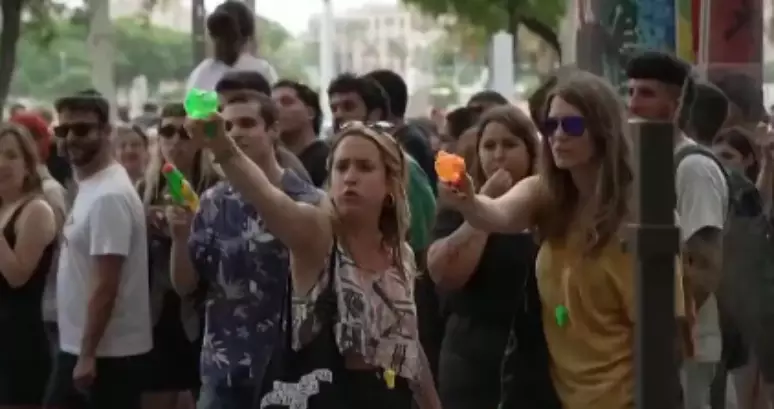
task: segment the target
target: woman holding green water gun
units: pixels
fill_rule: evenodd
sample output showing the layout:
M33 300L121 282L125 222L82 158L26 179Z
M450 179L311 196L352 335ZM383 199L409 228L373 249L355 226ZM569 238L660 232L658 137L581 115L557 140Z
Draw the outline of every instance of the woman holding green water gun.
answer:
M199 380L198 366L201 330L201 318L196 299L179 297L171 286L169 268L171 241L164 212L165 206L170 200L162 170L164 163L173 164L185 177L198 195L221 179L210 159L191 139L183 127L186 116L182 103L174 103L163 107L156 148L152 154L146 173L138 188L148 213L148 234L151 292L151 309L154 326L153 349L150 354L150 368L146 390L146 408L163 409L174 407L181 401L193 402L192 394L198 390Z

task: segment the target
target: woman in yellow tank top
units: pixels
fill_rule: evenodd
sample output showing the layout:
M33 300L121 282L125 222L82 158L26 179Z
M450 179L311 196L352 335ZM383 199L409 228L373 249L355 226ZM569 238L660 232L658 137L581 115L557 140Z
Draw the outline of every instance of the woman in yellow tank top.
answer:
M562 79L549 95L544 112L541 167L539 174L523 180L496 200L473 194L469 179L457 186L445 185L441 187L441 198L459 210L470 224L484 230L506 233L537 229L543 241L537 260L537 281L542 304L544 332L550 355L552 380L564 409L628 409L634 407L634 276L632 254L626 250L621 233L631 216L630 201L633 179L624 109L615 91L607 81L590 73L576 72ZM683 293L679 273L676 278L678 294ZM682 315L683 299L680 295L678 313Z

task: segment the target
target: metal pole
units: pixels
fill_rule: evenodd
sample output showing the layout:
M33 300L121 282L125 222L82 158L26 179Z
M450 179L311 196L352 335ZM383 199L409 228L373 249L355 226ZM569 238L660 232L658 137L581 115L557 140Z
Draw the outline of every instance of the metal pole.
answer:
M200 62L206 58L206 37L205 19L206 9L204 0L193 0L191 9L192 43L193 67L196 67Z
M680 387L677 356L677 328L675 316L675 257L679 249L679 230L674 224L674 212L676 199L673 167L674 125L664 122L649 122L633 118L629 123L632 133L636 154L635 181L637 222L634 226L634 250L636 254L636 286L637 310L635 330L636 342L636 409L673 409L679 406Z
M330 112L327 90L328 85L333 79L336 74L334 65L334 47L335 25L331 0L322 0L323 9L322 10L319 29L319 92L322 112L323 112L324 123L329 123L332 116Z

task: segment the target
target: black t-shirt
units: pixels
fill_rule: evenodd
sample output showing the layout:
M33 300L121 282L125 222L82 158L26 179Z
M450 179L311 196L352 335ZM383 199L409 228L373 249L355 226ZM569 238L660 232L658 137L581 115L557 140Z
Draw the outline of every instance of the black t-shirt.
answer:
M476 321L481 321L508 328L512 316L524 287L527 274L534 274L535 261L538 247L533 235L527 232L518 234L490 234L475 271L463 288L446 294L444 299L446 310L452 314L475 316ZM438 214L434 232L434 239L446 237L455 231L465 221L458 212L443 208Z
M325 141L318 139L313 142L304 149L298 156L299 159L306 169L310 176L314 185L321 188L328 175L327 166L327 161L330 150L330 146Z

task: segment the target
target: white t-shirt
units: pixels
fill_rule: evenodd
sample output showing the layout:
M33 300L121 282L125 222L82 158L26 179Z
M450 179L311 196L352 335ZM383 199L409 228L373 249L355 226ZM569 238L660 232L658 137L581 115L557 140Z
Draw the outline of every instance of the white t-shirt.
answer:
M711 226L722 230L727 217L729 197L728 186L723 172L713 159L699 154L693 154L685 157L676 169L676 187L678 220L682 243L703 228ZM693 360L700 362L718 362L721 356L722 342L719 324L717 301L714 295L710 295L697 312L695 356ZM689 144L696 144L692 141L686 140L677 144L676 151Z
M263 75L270 85L277 81L277 74L273 67L265 60L243 53L233 66L229 66L223 62L212 58L208 58L202 61L191 73L187 81L186 89L189 90L195 88L207 91L214 91L217 83L228 72L234 70L257 71Z
M89 300L93 284L91 278L94 273L94 257L101 255L125 255L118 291L112 315L97 350L97 357L119 357L139 355L150 351L152 345L145 215L142 203L127 173L120 164L115 163L79 183L78 192L69 215L64 226L57 278L57 307L60 332L60 346L62 351L79 355L85 327Z

